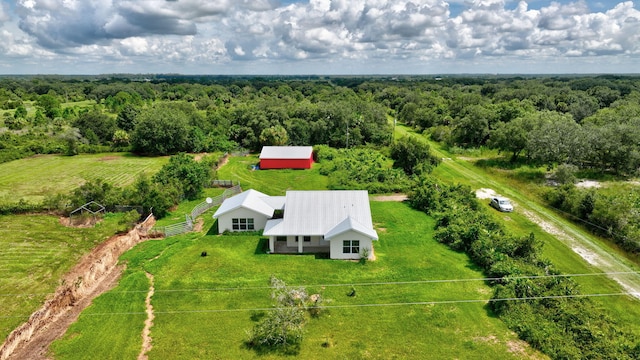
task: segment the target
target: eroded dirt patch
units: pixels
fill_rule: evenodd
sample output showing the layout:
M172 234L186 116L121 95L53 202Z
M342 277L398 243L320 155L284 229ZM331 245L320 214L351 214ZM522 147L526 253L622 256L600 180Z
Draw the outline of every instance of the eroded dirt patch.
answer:
M42 307L31 315L28 321L17 328L8 336L0 348L0 359L46 359L49 345L56 339L64 334L70 325L77 320L80 313L99 295L113 288L117 283L123 270L123 266L118 266L118 257L139 243L147 239L146 235L148 230L155 224L155 218L149 217L146 221L125 234L111 237L82 258L79 262L68 274L63 277L61 284L51 298L47 300Z
M76 217L60 217L59 220L60 224L66 227L83 228L90 228L102 220L97 217L89 216L78 216Z
M154 316L153 307L151 303L152 296L153 296L155 291L154 284L154 276L150 273L146 272L145 274L149 280L150 286L145 302L147 317L143 331L142 336L143 342L141 351L137 359L140 360L148 360L148 353L152 347L151 328L153 325Z
M120 158L117 156L104 156L99 159L99 161L110 161L117 160Z

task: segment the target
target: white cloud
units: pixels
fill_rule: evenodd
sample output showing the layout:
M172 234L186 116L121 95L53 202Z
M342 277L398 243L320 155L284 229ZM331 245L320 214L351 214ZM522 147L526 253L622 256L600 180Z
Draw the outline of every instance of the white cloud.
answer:
M512 62L547 61L553 57L582 58L594 58L614 55L627 57L627 63L633 63L640 54L640 13L629 0L610 9L594 4L601 11L593 12L585 1L560 4L555 2L534 10L524 0L512 5L505 0L475 0L455 16L450 15L449 3L460 6L460 1L428 0L312 0L281 6L276 0L18 0L15 7L0 6L0 26L11 34L1 45L0 63L12 56L57 57L64 63L90 61L94 64L134 64L145 61L157 68L148 70L162 72L163 68L190 63L196 69L206 69L215 64L229 65L259 61L258 65L302 63L289 69L303 68L309 60L330 61L334 64L353 62L389 64L411 63L417 70L424 61L436 62L452 59L478 64L494 61L499 57Z

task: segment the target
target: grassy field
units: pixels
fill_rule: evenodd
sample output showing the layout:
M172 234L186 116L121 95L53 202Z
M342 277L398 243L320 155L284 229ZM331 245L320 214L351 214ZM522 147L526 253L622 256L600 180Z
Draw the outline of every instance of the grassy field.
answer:
M57 217L45 215L17 215L15 216L0 216L0 274L0 297L2 304L0 308L0 337L3 339L16 327L27 320L30 314L42 305L47 295L53 293L61 278L78 260L81 256L121 228L118 222L120 215L110 215L95 227L90 229L67 228L61 225Z
M168 161L168 157L141 157L124 153L109 153L107 154L87 154L70 157L57 155L42 155L0 164L0 202L17 202L20 198L32 202L39 202L47 195L61 193L70 191L88 180L101 179L116 186L121 186L131 184L139 174L144 173L154 174Z
M257 353L245 347L246 332L271 304L268 283L271 274L290 284L305 286L310 293L321 292L329 299L331 308L318 318L309 319L305 329L305 337L298 357L306 359L354 359L457 358L512 359L529 356L542 357L523 343L489 312L483 299L490 298L490 289L479 279L483 277L463 254L454 252L432 240L433 220L401 203L372 202L372 212L381 240L375 244L376 260L363 265L356 262L319 259L312 255L266 255L262 248L264 241L258 236L221 236L204 233L214 224L209 212L204 215L205 227L203 234L193 234L140 244L122 257L128 263L129 275L141 279L142 270L155 276L155 294L152 302L156 316L152 330L153 346L149 358L196 359L271 359L286 357L275 353ZM119 299L113 307L100 307L104 300L97 301L62 339L53 344L55 359L81 359L86 355L82 350L90 346L101 359L122 358L121 349L141 347L140 336L121 337L121 332L129 328L140 329L145 316L138 310L145 301L139 292L122 292L130 281L126 275L121 282L122 287L102 296L111 299ZM426 282L430 280L450 280L454 279L477 279L472 281ZM459 300L481 300L473 303L447 303ZM355 297L347 296L353 285L358 293ZM130 304L132 310L121 311L122 303ZM109 326L99 326L97 318L109 322ZM408 304L415 302L435 302L431 304ZM113 349L104 344L118 343ZM200 257L202 251L207 251L208 257Z
M302 170L285 169L279 170L252 170L251 166L259 163L259 159L257 155L251 155L242 157L230 157L228 163L218 170L218 178L228 180L239 180L243 189L254 189L273 196L283 195L287 189L303 190L326 189L327 185L327 177L319 174L319 170L320 164L314 164L312 169Z

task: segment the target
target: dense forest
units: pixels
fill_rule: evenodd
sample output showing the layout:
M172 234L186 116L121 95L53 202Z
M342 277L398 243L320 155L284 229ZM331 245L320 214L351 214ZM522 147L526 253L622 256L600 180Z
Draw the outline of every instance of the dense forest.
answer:
M510 155L510 160L551 167L564 164L620 175L634 175L640 166L640 78L619 76L516 78L479 77L425 78L360 78L336 77L307 80L298 78L156 77L151 79L51 78L5 78L0 81L0 102L5 130L0 139L0 162L40 153L67 153L131 149L135 152L153 154L230 150L240 147L256 152L263 145L328 145L332 147L355 147L366 144L378 146L390 145L392 118L426 133L451 147L468 148L486 147L497 149Z

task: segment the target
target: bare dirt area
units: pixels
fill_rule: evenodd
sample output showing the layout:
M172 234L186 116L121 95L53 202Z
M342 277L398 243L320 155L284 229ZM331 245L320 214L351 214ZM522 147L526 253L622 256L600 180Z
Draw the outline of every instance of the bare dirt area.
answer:
M486 188L481 188L476 191L476 197L479 199L488 199L492 197L497 196L497 194L494 190Z
M379 201L383 202L388 201L402 202L408 200L408 196L405 194L401 194L397 193L399 194L382 195L378 195L373 197L374 202L375 201Z
M148 353L152 347L151 328L153 325L154 316L153 307L151 303L152 296L153 296L155 291L154 284L154 278L152 274L147 272L146 275L150 282L150 286L145 302L147 317L143 331L142 336L143 342L141 351L137 359L140 360L148 360Z
M49 345L56 339L64 334L68 327L77 320L80 313L99 295L115 287L124 267L118 265L119 256L139 243L146 240L147 231L155 224L155 219L150 217L126 234L114 236L101 244L84 257L80 261L64 278L53 296L38 310L31 315L28 321L14 330L0 347L0 359L46 359Z
M77 217L60 217L59 220L60 224L66 227L84 228L88 228L93 227L96 223L100 222L100 219L96 217L86 216L79 216Z
M581 180L576 183L575 186L581 188L599 188L602 186L600 182L592 180Z

